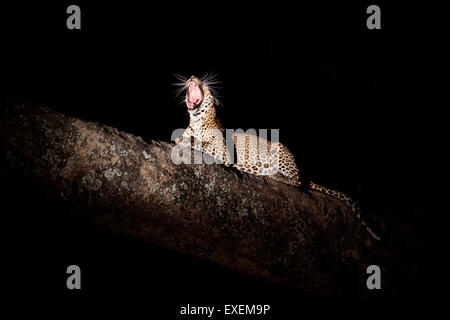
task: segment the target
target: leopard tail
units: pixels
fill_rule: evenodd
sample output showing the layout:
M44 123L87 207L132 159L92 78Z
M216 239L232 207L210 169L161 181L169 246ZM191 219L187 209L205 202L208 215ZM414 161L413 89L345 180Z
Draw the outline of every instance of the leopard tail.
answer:
M349 196L342 192L331 189L326 188L315 183L311 181L309 187L311 189L323 193L340 200L344 202L352 211L361 222L362 226L365 227L368 232L374 239L378 241L382 241L382 235L381 237L382 230L377 230L381 228L373 224L375 223L368 221L368 217L363 217L361 209L358 203L351 198Z

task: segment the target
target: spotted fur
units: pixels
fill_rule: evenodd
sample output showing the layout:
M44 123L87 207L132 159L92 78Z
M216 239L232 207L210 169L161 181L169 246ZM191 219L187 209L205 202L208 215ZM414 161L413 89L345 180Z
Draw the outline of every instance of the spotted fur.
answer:
M298 187L302 185L299 176L299 171L294 157L287 147L278 142L272 142L257 136L245 133L236 133L232 136L236 155L236 163L232 164L229 151L226 146L226 141L224 137L225 132L219 120L216 116L216 110L215 105L218 103L212 92L211 83L215 83L215 80L211 82L211 76L201 79L193 76L189 79L180 79L185 81L182 85L182 89L186 89L190 81L194 81L203 92L203 100L197 108L188 111L190 116L190 123L184 133L176 139L176 143L194 148L210 155L220 162L228 166L232 165L239 170L248 173L266 176L280 182ZM380 236L373 231L361 217L361 209L357 203L344 193L323 187L310 181L309 188L331 196L344 202L355 214L375 240L381 240Z

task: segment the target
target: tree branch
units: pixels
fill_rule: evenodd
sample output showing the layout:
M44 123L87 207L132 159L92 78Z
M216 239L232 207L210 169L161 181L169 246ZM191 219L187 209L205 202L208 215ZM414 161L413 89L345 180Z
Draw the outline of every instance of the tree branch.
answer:
M30 178L45 189L49 199L60 201L73 212L112 231L133 236L170 249L190 254L236 270L295 287L317 295L362 294L367 291L365 285L366 267L386 256L383 248L372 242L360 223L340 201L312 190L309 196L295 188L266 178L250 175L219 165L175 165L170 157L174 144L165 142L144 142L141 138L98 123L88 122L56 112L48 108L30 103L17 101L6 109L1 120L0 135L6 173Z

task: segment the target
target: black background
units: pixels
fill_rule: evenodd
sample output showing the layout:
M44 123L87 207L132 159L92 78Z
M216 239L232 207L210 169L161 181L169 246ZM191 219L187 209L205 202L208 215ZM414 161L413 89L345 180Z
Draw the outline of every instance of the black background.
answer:
M347 192L362 201L365 210L378 215L398 215L415 222L423 234L431 234L433 216L424 217L435 140L430 130L437 120L440 64L444 39L443 22L438 16L443 7L438 0L419 3L350 2L346 3L312 1L295 5L281 2L238 4L218 4L195 2L157 4L99 1L94 4L88 1L30 2L17 1L1 7L1 88L4 97L26 98L86 120L98 121L142 137L146 140L169 140L173 129L186 127L188 120L186 108L175 100L172 74L199 75L209 71L218 72L222 81L220 117L226 128L279 128L281 141L291 149L309 178L320 184ZM8 234L11 274L17 293L63 298L70 303L105 297L143 299L142 305L167 313L167 318L175 318L179 304L269 303L277 307L276 314L298 311L297 307L316 306L316 298L223 269L212 264L110 233L64 215L64 208L48 207L36 190L27 191L12 189L5 195L13 206L5 210L10 225ZM83 275L83 290L70 293L65 287L65 268L71 264L80 264ZM366 29L366 7L378 3L382 12L382 30ZM66 7L77 3L81 8L82 30L66 29ZM415 286L407 298L428 296L428 288ZM383 299L382 293L374 296Z

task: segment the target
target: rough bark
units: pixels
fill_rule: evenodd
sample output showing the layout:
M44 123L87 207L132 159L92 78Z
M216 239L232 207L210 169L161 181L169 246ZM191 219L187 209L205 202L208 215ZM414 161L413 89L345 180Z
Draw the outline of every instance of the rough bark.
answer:
M338 200L314 191L309 196L295 188L266 178L245 174L221 165L193 164L174 165L170 157L174 144L166 142L145 142L141 138L98 123L88 122L56 112L46 107L24 102L16 102L5 110L0 123L0 136L6 172L29 178L45 189L50 200L63 202L70 211L112 231L133 236L170 249L190 254L236 270L298 288L317 295L361 294L365 293L366 266L387 260L385 249L370 238L356 217Z

